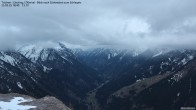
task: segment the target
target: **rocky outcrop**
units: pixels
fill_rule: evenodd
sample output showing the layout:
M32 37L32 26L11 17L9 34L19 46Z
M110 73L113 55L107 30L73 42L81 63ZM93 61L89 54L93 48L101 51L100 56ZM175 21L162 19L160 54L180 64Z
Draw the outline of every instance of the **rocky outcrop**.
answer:
M64 105L61 101L54 97L50 96L48 96L38 99L25 95L18 94L12 93L10 94L0 94L0 110L8 109L10 110L14 109L15 110L15 109L26 110L26 109L33 110L71 110L71 109Z

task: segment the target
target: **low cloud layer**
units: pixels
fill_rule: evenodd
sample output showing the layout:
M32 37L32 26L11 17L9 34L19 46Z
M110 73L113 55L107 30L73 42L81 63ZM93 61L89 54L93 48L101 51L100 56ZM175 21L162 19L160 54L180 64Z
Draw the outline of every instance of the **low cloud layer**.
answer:
M77 5L33 5L29 7L17 8L1 8L0 13L0 48L11 48L17 45L22 44L41 42L45 43L50 42L56 42L63 41L71 45L87 47L97 47L101 46L135 48L154 48L158 47L165 48L195 48L196 46L196 6L196 0L187 0L183 1L177 0L163 0L165 1L150 0L146 1L142 0L102 0L81 0L83 4Z

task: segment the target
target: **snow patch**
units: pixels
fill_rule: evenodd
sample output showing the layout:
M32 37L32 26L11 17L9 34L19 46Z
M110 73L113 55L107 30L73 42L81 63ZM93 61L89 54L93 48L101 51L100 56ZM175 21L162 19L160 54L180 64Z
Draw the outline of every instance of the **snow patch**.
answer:
M138 82L142 81L143 80L139 79L137 80L135 81Z
M162 54L164 53L161 51L160 52L152 56L152 57L156 57L161 55Z
M187 57L182 59L178 64L178 65L183 64L184 65L188 63L188 62L194 58L194 56L190 55Z
M180 95L180 93L177 93L178 98Z
M23 88L20 82L17 82L18 87L21 89L23 89Z
M33 100L29 99L28 100L23 98L24 97L15 97L11 100L9 101L11 102L8 102L0 101L0 110L28 110L29 109L36 108L36 106L24 105L18 105L23 102L29 102Z
M108 61L110 58L110 54L108 54Z
M144 78L136 80L136 82L139 82L145 80L147 78Z
M187 57L190 59L188 60L191 60L195 57L191 55Z
M180 61L183 63L184 66L187 62L185 58Z
M48 68L45 66L43 66L43 70L44 72L48 72L48 71L52 70L52 68Z
M170 79L173 80L176 82L177 82L182 78L183 74L181 71L180 73L174 74L172 78Z
M113 56L114 57L118 55L117 53L114 53Z
M69 58L68 60L65 56L61 56L63 59L67 61L71 64L73 64L73 63Z

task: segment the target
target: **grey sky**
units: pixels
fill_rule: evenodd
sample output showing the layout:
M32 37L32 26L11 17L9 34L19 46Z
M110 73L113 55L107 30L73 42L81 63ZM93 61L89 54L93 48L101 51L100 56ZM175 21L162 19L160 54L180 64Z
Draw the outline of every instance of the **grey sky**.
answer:
M196 0L159 0L81 0L83 4L77 5L34 5L24 8L0 8L0 47L2 48L13 47L19 44L41 42L53 42L64 41L71 45L94 47L101 46L138 48L138 47L145 48L163 47L172 48L196 48Z

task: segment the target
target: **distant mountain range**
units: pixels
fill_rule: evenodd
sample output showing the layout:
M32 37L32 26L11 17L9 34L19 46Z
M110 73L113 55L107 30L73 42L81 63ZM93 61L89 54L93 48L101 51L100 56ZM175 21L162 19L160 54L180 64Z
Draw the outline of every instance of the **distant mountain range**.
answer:
M53 96L59 99L69 107L76 110L175 110L180 109L180 107L196 107L196 50L179 50L159 49L137 50L120 49L100 48L84 50L80 49L68 49L63 43L59 43L57 47L51 48L45 48L38 45L28 45L15 50L0 51L0 93L17 93L29 95L36 98L40 98L47 95Z

